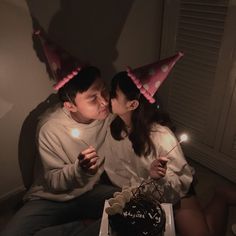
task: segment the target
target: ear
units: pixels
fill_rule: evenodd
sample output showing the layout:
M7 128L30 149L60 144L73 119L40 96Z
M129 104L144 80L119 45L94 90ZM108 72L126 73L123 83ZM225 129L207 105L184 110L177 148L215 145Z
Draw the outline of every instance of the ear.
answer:
M127 102L127 106L128 110L131 110L129 111L134 110L139 106L139 101L137 100L132 100Z
M77 111L77 107L72 103L68 101L65 101L67 102L63 102L65 103L63 104L66 109L71 112L76 112Z

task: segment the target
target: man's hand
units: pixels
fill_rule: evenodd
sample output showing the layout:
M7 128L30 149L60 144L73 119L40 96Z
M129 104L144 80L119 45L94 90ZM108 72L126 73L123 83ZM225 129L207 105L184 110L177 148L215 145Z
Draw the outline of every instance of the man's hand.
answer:
M98 158L99 158L97 154L95 149L91 146L90 147L81 152L78 157L80 167L84 170L83 171L89 174L94 175L98 170L99 169L99 165L97 163Z
M154 179L159 179L165 176L166 175L166 171L167 167L168 158L164 157L159 157L158 159L154 160L151 164L149 172L150 177Z

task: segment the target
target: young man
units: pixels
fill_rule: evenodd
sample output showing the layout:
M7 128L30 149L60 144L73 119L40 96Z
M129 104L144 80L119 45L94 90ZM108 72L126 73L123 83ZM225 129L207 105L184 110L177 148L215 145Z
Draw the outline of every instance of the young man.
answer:
M25 197L26 203L17 213L10 222L3 235L32 235L36 233L39 235L46 235L46 228L71 222L83 218L92 218L96 219L101 217L105 199L112 197L113 192L117 189L109 185L101 183L100 178L103 172L103 167L104 157L99 155L99 152L104 140L111 118L109 115L107 90L98 69L92 66L79 69L74 71L55 86L62 104L47 112L41 120L38 127L37 141L39 153L39 164L36 171L39 172L37 180ZM72 235L71 229L59 227L60 234L67 235Z

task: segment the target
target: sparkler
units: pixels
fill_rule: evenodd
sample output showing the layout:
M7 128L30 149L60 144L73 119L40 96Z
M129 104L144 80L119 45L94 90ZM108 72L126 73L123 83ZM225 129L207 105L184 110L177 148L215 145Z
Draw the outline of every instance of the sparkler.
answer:
M90 145L82 139L80 137L80 132L77 128L73 128L71 131L71 136L78 139L84 144L88 147L90 147Z
M167 155L179 145L177 144L179 144L188 140L188 136L186 134L182 134L180 137L180 140L179 141L172 149L167 152L165 156L169 156Z

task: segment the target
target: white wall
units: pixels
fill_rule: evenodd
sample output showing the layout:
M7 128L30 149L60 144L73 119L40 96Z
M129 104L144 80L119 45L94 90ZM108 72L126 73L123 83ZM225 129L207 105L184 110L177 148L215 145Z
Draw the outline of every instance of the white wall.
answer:
M162 1L151 0L147 1L139 0L128 0L124 1L108 0L95 1L91 0L70 0L69 2L60 0L28 0L27 4L22 0L1 0L0 5L0 26L1 30L0 45L0 128L0 143L1 147L0 166L0 199L22 186L22 182L18 162L18 145L21 126L30 112L52 92L44 64L39 61L33 48L31 36L32 30L32 24L30 13L35 17L43 28L47 30L51 38L72 54L83 60L87 60L101 69L105 78L110 78L116 71L125 69L125 65L136 66L151 62L159 58L161 23ZM3 106L10 108L9 112L3 113L7 110Z
M23 122L29 113L33 109L51 93L51 84L49 81L44 64L39 61L33 48L31 36L32 32L32 24L30 15L25 1L7 1L1 0L0 3L0 89L0 174L0 198L4 198L8 193L16 190L22 187L22 181L18 161L18 145L20 132Z
M146 1L140 0L136 0L133 4L116 45L117 51L120 53L114 62L115 68L117 71L124 70L126 65L128 65L135 68L135 67L149 63L159 59L159 54L161 33L162 15L162 0L150 0Z
M146 1L140 0L127 0L123 1L111 0L102 0L98 1L90 0L72 0L66 5L66 1L54 0L46 1L48 0L29 0L28 3L33 16L37 19L42 27L47 30L51 38L73 55L84 61L88 61L101 69L105 78L108 79L118 70L123 70L128 63L131 66L141 65L155 60L159 57L160 37L162 17L162 0L150 0Z

